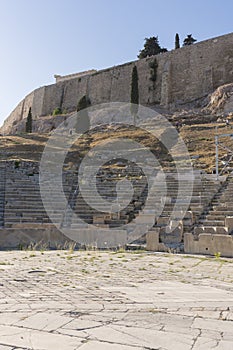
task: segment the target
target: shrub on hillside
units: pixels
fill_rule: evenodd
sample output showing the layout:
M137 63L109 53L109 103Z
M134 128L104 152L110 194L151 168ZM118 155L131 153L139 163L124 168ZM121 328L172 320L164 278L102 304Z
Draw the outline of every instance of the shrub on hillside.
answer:
M58 107L54 109L52 115L55 116L63 113L62 112L62 111L60 107Z

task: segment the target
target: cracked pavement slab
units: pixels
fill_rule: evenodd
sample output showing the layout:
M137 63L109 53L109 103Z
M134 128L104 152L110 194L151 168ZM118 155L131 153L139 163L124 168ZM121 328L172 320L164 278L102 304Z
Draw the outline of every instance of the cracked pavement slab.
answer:
M0 350L60 350L99 350L139 350L143 349L158 350L206 350L211 349L224 350L233 349L233 260L198 256L140 252L74 251L1 251L0 259Z

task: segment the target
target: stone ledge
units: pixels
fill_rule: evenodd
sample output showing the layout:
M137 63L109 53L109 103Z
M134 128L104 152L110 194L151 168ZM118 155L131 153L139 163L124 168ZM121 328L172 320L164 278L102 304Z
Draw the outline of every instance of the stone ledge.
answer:
M184 249L185 253L200 254L204 254L213 255L217 253L221 253L221 256L229 257L233 257L233 238L231 235L211 234L200 234L198 240L195 240L193 234L191 233L185 233L184 236Z
M6 228L0 229L0 249L17 249L21 246L40 245L46 245L50 248L56 248L65 246L68 243L73 241L67 237L60 232L56 227L52 226L48 227L43 226L43 228L32 228L34 227L29 228L25 227L11 228Z

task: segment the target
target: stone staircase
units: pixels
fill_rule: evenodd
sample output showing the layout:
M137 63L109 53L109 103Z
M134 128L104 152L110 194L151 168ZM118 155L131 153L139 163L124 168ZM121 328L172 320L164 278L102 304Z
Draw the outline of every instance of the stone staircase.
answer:
M42 202L39 181L39 171L37 163L35 166L22 164L20 167L15 167L15 162L7 162L6 171L6 179L4 187L5 191L4 200L5 198L4 223L4 228L17 228L41 227L50 226L54 224L60 226L64 215L65 207L65 203L63 203L57 193L53 192L49 199L54 203L54 207L47 211L45 210L44 205L47 201ZM71 188L69 184L64 183L63 187L66 195L69 195Z
M193 231L195 225L198 223L203 212L207 209L216 193L222 185L215 181L213 177L206 177L199 172L195 170L194 175L193 189L191 199L188 196L188 189L183 192L183 197L179 199L180 203L190 200L190 203L187 210L183 216L183 220L179 219L179 215L171 220L171 216L175 205L177 201L178 186L178 182L175 176L171 174L168 175L166 180L168 191L167 202L164 207L162 214L157 219L157 221L154 227L159 236L159 241L171 247L182 246L183 244L184 233ZM185 186L185 179L183 179L183 183Z
M187 190L183 191L183 198L177 198L179 184L176 173L166 173L167 196L162 204L162 183L158 187L157 196L152 198L148 201L147 210L145 210L145 204L148 194L148 188L146 178L140 168L131 167L121 164L102 167L97 177L97 187L99 193L105 201L109 202L109 210L117 195L116 186L120 179L127 179L131 181L134 189L133 196L129 204L124 209L117 213L110 213L111 210L102 212L87 204L89 198L96 205L100 199L93 197L92 189L87 187L84 194L80 192L77 179L79 173L68 170L63 172L63 189L68 202L62 200L60 195L54 191L42 202L40 191L38 170L36 166L29 165L28 171L26 166L16 168L14 162L9 162L6 167L3 162L0 166L2 195L1 199L2 217L1 225L6 229L43 229L54 226L68 229L72 232L83 233L83 241L90 233L92 241L96 236L96 226L103 234L104 240L106 240L106 233L111 229L125 239L127 244L146 244L146 235L135 241L133 236L130 236L133 224L141 225L148 224L150 228L149 232L158 232L159 242L169 246L182 245L185 232L213 232L213 227L218 228L219 232L229 233L229 228L226 230L223 212L225 206L217 204L220 199L228 203L229 207L227 212L230 217L233 213L230 208L231 202L231 191L228 196L228 190L233 190L233 180L229 178L225 184L218 183L211 177L205 176L196 170L194 174L194 185L190 204L183 218L174 230L173 224L180 219L175 217L171 220L171 215L177 202L181 204L187 202L189 192L185 185L185 177L182 183ZM153 210L163 204L163 209L160 217L155 217ZM51 181L49 172L44 181ZM57 181L55 176L53 182L55 190ZM206 212L212 202L212 211ZM170 227L170 232L166 231L166 227ZM139 215L144 210L144 216ZM48 207L46 212L44 204Z
M8 176L6 180L5 207L5 212L4 217L5 223L4 227L8 228L24 226L35 224L49 223L49 219L44 209L40 196L39 186L33 183L28 179L22 177L20 178L12 171L8 171Z
M99 211L94 208L98 203L98 207L100 206L98 198L93 198L93 192L91 188L85 190L85 193L81 193L78 189L77 181L73 181L72 191L69 197L70 207L74 208L74 213L83 220L83 224L78 223L74 216L72 218L71 228L76 229L74 228L88 227L89 224L93 224L98 227L107 228L117 228L128 223L134 219L141 209L146 199L147 190L146 189L145 178L138 170L130 173L132 183L134 187L134 195L129 205L118 214L113 213L101 212L105 209L100 207L100 211ZM105 201L109 202L109 211L111 211L111 204L116 198L116 186L120 177L124 179L124 169L121 168L114 171L108 169L102 172L97 178L97 187L99 193ZM93 207L88 204L89 200L93 203ZM74 200L74 195L76 203L72 203ZM75 172L74 177L78 176ZM83 199L87 199L87 202Z
M186 253L201 254L206 254L229 257L233 257L233 184L233 176L230 174L213 198L208 208L206 208L203 212L195 226L192 233L186 233L184 237L184 249Z
M178 187L178 181L176 175L169 173L166 175L167 193L166 203L160 216L156 217L152 214L154 207L162 205L159 193L157 197L150 201L147 213L148 224L153 221L153 227L149 230L152 231L158 228L160 231L160 241L166 243L183 243L183 233L192 231L194 226L198 221L200 217L209 205L212 199L221 186L213 177L208 178L200 174L197 170L194 176L194 186L189 209L185 215L178 233L178 240L177 237L177 231L171 233L170 238L167 232L165 236L163 231L170 223L170 217L177 199ZM88 228L88 225L93 224L98 227L103 229L110 228L121 228L130 223L134 223L138 216L139 212L143 209L147 196L147 189L146 180L140 171L130 170L130 179L133 184L134 190L134 195L132 200L128 206L119 213L114 214L102 213L97 211L88 205L83 198L82 194L78 193L76 197L76 203L73 211L81 218L84 223L77 222L74 217L69 218L69 224L71 229L81 229ZM116 195L115 188L119 178L127 177L123 166L119 169L104 169L99 177L97 186L100 193L111 205L111 201L114 200ZM91 190L85 192L85 198L92 198L93 203L93 194ZM146 238L144 235L141 239L137 240L138 243L146 243ZM187 198L185 195L180 201L187 201L189 192L187 189ZM136 222L140 225L140 220ZM96 202L98 205L98 198ZM126 227L127 233L129 232ZM69 197L72 198L71 194Z
M226 181L213 198L210 205L208 209L203 213L194 229L194 236L198 238L198 235L203 233L212 234L232 234L233 227L231 224L230 218L233 217L233 175L229 175Z

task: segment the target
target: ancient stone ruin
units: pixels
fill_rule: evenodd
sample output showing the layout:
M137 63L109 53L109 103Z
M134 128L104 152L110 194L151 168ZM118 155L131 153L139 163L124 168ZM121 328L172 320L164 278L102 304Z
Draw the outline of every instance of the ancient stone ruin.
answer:
M188 190L183 192L183 198L178 198L179 182L177 172L167 166L170 160L166 160L165 178L167 193L163 197L162 186L164 177L161 181L161 189L144 210L148 194L148 184L145 174L140 168L140 164L126 163L121 159L117 159L102 166L97 177L97 189L101 196L112 205L116 199L116 190L119 180L130 180L133 187L133 195L131 201L124 209L110 214L96 209L92 191L80 192L78 173L81 157L63 169L62 184L66 200L61 200L60 194L55 190L48 199L55 204L50 210L45 210L46 204L40 193L41 180L47 182L46 178L40 179L39 161L26 161L23 154L19 154L17 163L14 156L8 157L2 156L0 164L0 184L1 188L0 207L0 248L18 248L32 245L59 248L78 237L77 246L106 249L124 246L130 249L142 247L152 251L179 252L216 255L233 257L233 215L232 202L233 180L232 174L223 174L217 180L215 174L207 173L195 166L193 173L193 188L191 198L188 202ZM6 120L0 131L4 134L16 134L24 131L29 108L32 110L34 132L47 134L65 120L77 107L77 102L84 96L88 96L93 106L106 102L130 102L130 91L132 70L135 64L138 68L140 104L165 111L176 128L186 120L192 124L190 109L195 117L201 116L206 124L206 116L216 121L220 114L224 117L232 112L233 56L233 33L163 54L100 71L89 71L61 77L56 75L56 83L37 89L24 98ZM132 226L136 222L139 231L143 225L148 224L148 231L143 235L132 234ZM151 63L156 59L158 65L156 83L151 80ZM175 206L187 202L188 206L187 211L172 216ZM158 215L154 215L154 207L163 205L163 211ZM56 108L61 110L60 116L51 116ZM190 174L184 174L182 182L188 183ZM185 111L180 112L185 105L190 112L185 117ZM92 199L93 205L88 204L88 199ZM163 153L161 149L160 155L163 160ZM78 147L76 152L82 153ZM52 176L48 171L48 179ZM143 216L138 215L143 211Z
M5 133L23 131L16 127L22 120L26 120L29 108L31 107L34 119L50 115L59 107L65 114L76 110L78 101L85 95L89 97L92 105L108 102L129 102L132 70L135 65L138 69L140 104L153 106L153 105L178 108L188 104L203 106L206 97L221 85L233 83L233 72L232 68L233 56L233 33L211 39L165 53L95 72L91 71L59 77L56 83L36 89L24 98L6 120L1 130ZM156 82L151 79L154 73L152 67L155 59L157 63Z

